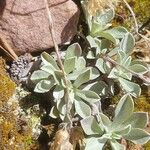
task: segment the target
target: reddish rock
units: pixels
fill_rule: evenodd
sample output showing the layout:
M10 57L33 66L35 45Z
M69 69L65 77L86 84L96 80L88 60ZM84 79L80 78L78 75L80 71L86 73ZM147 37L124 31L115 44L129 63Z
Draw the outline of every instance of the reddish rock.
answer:
M35 52L47 49L53 47L53 44L49 30L49 27L47 15L44 4L44 0L0 0L0 37L3 36L18 55L22 54L26 52ZM58 44L62 44L66 42L69 42L75 34L76 32L78 19L79 17L79 11L77 8L76 4L71 0L49 0L49 7L51 11L54 24L54 27L56 39Z

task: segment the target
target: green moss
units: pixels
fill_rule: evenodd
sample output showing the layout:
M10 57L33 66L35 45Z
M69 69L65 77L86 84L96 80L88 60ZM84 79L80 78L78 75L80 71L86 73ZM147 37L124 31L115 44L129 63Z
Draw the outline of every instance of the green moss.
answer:
M150 97L145 97L147 96L143 95L141 96L135 100L135 111L141 111L148 112L150 116Z
M143 146L144 150L150 150L150 140L148 143Z
M0 56L0 107L1 107L3 103L8 101L8 99L12 96L15 89L15 84L9 77L5 69L5 62Z

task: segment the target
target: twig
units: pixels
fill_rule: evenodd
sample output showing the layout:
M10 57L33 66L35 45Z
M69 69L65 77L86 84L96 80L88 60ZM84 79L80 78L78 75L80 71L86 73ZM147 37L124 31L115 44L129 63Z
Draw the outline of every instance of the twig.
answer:
M135 26L135 32L147 42L148 46L150 44L146 41L148 41L150 42L150 39L139 33L139 31L138 24L136 19L135 14L130 6L126 0L123 0L123 1L126 5L130 12L133 18Z
M7 42L5 38L1 36L0 39L0 48L10 56L13 60L17 60L18 58L18 57L14 51L11 47Z
M68 82L64 68L61 58L58 45L55 38L55 34L54 30L53 21L51 16L51 12L49 8L47 0L44 0L46 8L46 11L48 15L49 24L49 28L50 30L51 36L54 46L57 57L58 62L62 71L64 76L64 80L66 87L65 95L66 105L66 117L68 120L70 124L72 124L70 112L71 108L70 103L70 98L69 93Z

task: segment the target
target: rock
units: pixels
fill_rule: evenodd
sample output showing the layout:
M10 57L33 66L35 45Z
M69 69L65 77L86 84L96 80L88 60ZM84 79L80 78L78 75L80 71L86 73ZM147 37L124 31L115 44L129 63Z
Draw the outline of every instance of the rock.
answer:
M44 50L53 47L53 43L50 35L48 19L44 4L44 0L25 0L27 1L21 0L0 0L0 37L4 37L8 43L16 53L18 56L27 52L30 53ZM75 3L71 0L49 0L49 7L51 11L53 20L56 39L58 44L62 44L68 42L72 39L76 32L79 15L79 11Z

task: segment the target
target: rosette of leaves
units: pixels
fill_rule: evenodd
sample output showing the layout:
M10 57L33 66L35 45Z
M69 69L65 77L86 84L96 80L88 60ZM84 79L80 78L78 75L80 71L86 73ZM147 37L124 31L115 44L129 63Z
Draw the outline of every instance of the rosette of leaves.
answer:
M132 98L130 95L126 94L120 100L115 110L115 115L112 121L105 115L101 113L96 117L100 119L98 123L97 118L93 116L88 117L81 120L81 124L83 129L87 136L86 140L86 145L85 150L89 150L93 149L95 150L99 150L103 149L104 145L108 142L110 144L113 150L125 150L125 146L120 144L119 142L122 138L130 141L136 144L140 144L142 145L149 141L150 139L150 134L144 130L148 122L148 114L143 112L133 112L134 108L134 103Z
M129 93L133 95L134 97L138 97L140 95L141 91L140 87L138 84L131 82L132 78L132 76L140 77L144 75L144 74L148 72L148 68L146 64L139 60L132 60L131 54L135 44L135 41L133 35L127 31L124 27L116 27L110 28L111 24L108 23L113 19L114 15L114 10L110 9L101 14L97 13L97 15L93 17L92 16L88 16L89 21L88 22L90 35L88 36L87 37L91 50L88 52L87 57L89 59L96 59L96 63L95 66L99 69L102 74L107 74L108 78L108 82L109 82L109 78L116 79L113 81L117 81L120 83L121 87L125 92L125 93ZM113 89L112 92L113 94Z
M91 104L101 100L98 94L91 90L87 90L83 89L83 85L96 78L100 75L98 70L94 68L90 67L86 67L86 63L85 58L81 56L82 52L81 47L76 43L70 46L69 46L65 54L63 61L64 68L67 81L68 84L66 85L64 80L65 80L62 70L59 67L56 60L50 55L44 51L41 55L41 57L43 64L40 69L34 72L31 77L31 80L35 82L36 84L34 91L39 93L43 93L47 92L51 90L53 93L54 100L55 104L52 108L50 114L50 116L55 118L60 116L63 121L66 113L67 105L66 99L69 99L69 106L71 110L72 115L77 113L78 114L82 117L90 116L91 114ZM67 94L66 90L67 88L68 92Z

